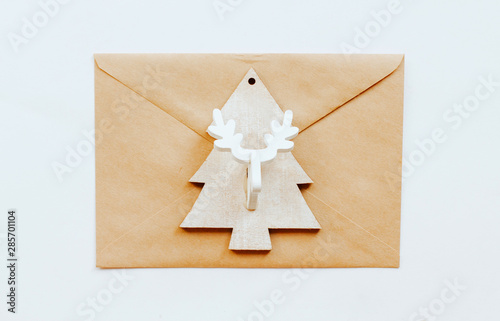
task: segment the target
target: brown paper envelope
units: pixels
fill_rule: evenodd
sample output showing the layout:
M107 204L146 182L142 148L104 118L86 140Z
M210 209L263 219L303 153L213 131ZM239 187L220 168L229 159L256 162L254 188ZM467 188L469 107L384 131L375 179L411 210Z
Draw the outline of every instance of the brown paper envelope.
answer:
M400 203L404 69L403 55L261 54L95 54L96 153L96 210L97 266L104 268L160 267L399 267ZM222 107L250 68L254 69L282 109L294 111L294 123L301 131L295 139L293 154L314 183L301 189L303 196L323 229L311 232L271 230L272 250L268 252L241 252L228 250L231 231L227 229L188 230L178 227L194 203L202 187L188 182L204 161L213 147L213 140L205 131L212 121L212 109Z

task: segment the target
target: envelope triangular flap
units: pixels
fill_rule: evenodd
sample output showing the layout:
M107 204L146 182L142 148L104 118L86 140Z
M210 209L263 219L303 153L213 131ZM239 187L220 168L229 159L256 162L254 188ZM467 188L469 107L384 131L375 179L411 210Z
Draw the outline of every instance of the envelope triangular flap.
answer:
M95 54L95 60L100 69L157 106L199 134L208 138L206 129L211 122L211 113L214 108L221 108L249 69L254 68L261 78L278 104L283 110L290 109L294 112L294 124L303 130L388 76L401 64L404 55L382 55L300 54L111 54Z

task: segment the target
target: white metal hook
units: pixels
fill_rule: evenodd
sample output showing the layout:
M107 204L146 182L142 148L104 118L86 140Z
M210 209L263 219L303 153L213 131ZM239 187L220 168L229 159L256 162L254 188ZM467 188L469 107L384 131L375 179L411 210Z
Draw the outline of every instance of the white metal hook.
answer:
M214 109L213 114L214 126L209 126L207 132L213 137L217 139L214 143L215 149L222 151L231 151L232 155L240 162L248 164L247 201L247 209L252 210L256 209L258 197L262 187L261 164L272 161L276 157L278 152L288 152L293 149L294 143L289 140L297 136L299 128L291 126L293 118L293 113L290 109L284 113L283 122L281 125L276 121L271 121L271 128L272 134L266 134L264 138L267 147L263 149L246 149L241 147L241 143L243 136L241 133L235 134L235 121L230 118L225 124L220 109Z

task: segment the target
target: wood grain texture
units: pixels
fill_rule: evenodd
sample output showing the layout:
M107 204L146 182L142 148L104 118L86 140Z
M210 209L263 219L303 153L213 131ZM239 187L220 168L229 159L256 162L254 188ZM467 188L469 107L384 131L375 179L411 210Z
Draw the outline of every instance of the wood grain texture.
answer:
M262 188L255 211L250 211L245 207L246 201L247 165L237 162L229 152L218 151L214 149L200 168L190 181L205 184L197 200L181 225L184 228L232 228L229 250L272 250L269 229L320 229L321 227L306 203L297 184L313 183L290 152L280 153L272 162L262 165ZM236 133L243 133L242 147L250 149L265 149L264 135L271 133L271 120L283 121L283 113L256 73L252 68L245 76L222 109L223 120L234 119L236 122Z

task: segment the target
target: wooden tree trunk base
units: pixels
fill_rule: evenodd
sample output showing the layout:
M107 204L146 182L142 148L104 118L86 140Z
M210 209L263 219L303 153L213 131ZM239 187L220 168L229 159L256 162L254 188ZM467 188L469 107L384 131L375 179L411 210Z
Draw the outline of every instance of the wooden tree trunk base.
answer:
M272 247L269 230L267 227L258 227L251 226L247 227L237 227L233 229L229 246L229 250L258 250L267 251L272 249Z

